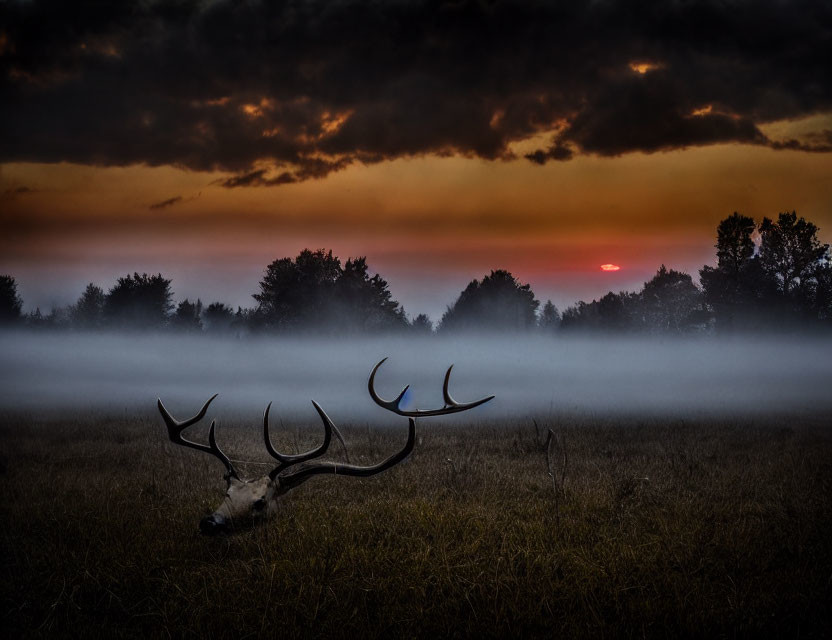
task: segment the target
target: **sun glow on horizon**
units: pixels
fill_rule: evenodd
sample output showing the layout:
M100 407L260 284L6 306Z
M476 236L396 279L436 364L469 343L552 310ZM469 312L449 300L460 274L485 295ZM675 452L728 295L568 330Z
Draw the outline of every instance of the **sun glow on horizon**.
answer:
M611 263L607 263L600 266L600 270L607 272L619 271L622 268L618 265L612 264Z

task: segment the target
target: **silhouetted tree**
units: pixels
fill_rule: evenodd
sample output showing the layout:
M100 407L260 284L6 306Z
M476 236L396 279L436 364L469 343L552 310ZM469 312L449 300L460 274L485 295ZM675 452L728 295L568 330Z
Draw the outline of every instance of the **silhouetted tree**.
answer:
M539 303L535 298L529 284L520 284L510 272L503 270L497 270L484 277L482 281L474 280L463 290L454 304L448 308L442 318L440 325L440 331L475 329L498 330L526 330L536 326L536 313Z
M412 321L410 326L415 333L423 335L429 335L433 333L433 323L426 314L418 314Z
M105 300L104 311L105 322L111 325L132 328L159 328L165 325L173 306L171 302L172 294L170 288L171 281L159 274L152 276L135 273L118 279L117 283L108 293Z
M260 283L260 293L252 295L258 303L257 311L266 326L276 328L319 328L331 318L329 313L334 301L335 285L341 273L340 260L329 251L304 249L294 260L287 258L276 260L267 267L264 277Z
M640 312L641 299L639 294L624 292L617 294L610 292L600 299L588 303L581 301L563 311L561 322L561 329L565 331L596 331L619 332L642 327L633 320Z
M630 321L624 301L624 294L616 294L610 291L598 301L598 327L604 331L619 332L629 329Z
M369 331L403 329L408 325L402 306L393 299L387 283L379 274L369 275L365 257L347 260L342 269L340 260L329 251L318 251L303 250L294 261L285 257L270 264L260 285L260 293L253 296L258 303L256 315L249 320L273 328L296 330Z
M42 313L38 306L34 311L29 312L25 317L25 323L28 327L33 328L40 329L44 328L46 323L45 318Z
M19 295L16 281L12 276L6 275L0 275L0 325L11 325L17 323L21 320L22 312L22 301Z
M171 326L176 329L188 332L202 332L202 327L201 317L202 313L202 302L198 299L195 303L191 303L187 298L179 304L171 319Z
M238 338L250 333L262 331L267 326L263 314L256 309L238 307L231 324L231 330Z
M70 328L74 325L72 320L74 311L74 305L60 307L54 307L49 314L44 317L43 327L55 330L65 330Z
M828 261L818 268L815 278L816 280L815 294L812 307L813 314L820 320L827 323L832 323L832 265Z
M590 303L580 302L566 309L562 314L561 327L564 331L589 330L616 332L629 331L666 332L681 332L705 327L708 315L703 312L701 293L688 274L667 269L663 264L655 275L639 293L623 292L617 294L610 292L601 298Z
M640 296L640 317L644 327L649 331L670 332L684 332L703 325L706 319L703 313L701 292L692 281L691 275L667 268L662 264L657 273L650 281L646 282Z
M730 330L741 319L743 326L755 321L753 317L759 312L759 304L761 280L760 264L754 255L753 235L755 228L754 219L735 213L720 222L717 229L717 267L704 266L700 271L700 279L703 290L704 300L713 311L719 330Z
M93 329L101 327L104 315L104 308L106 296L101 288L90 282L71 311L71 322L76 328Z
M753 218L742 215L735 211L732 215L721 221L717 228L717 243L715 247L717 251L718 267L737 278L754 255L754 244L752 236L755 229L755 224Z
M212 333L224 333L230 331L235 317L233 309L220 302L215 302L208 305L203 312L202 317L203 325L206 331Z
M407 323L404 311L399 303L393 299L387 282L377 274L369 276L365 257L348 259L336 281L335 292L335 315L331 319L332 326L340 330L367 331L402 329L406 327Z
M551 300L547 300L542 309L538 322L538 326L545 332L553 332L559 328L561 321L560 314Z
M580 330L589 328L588 316L590 315L590 310L594 311L594 314L597 318L597 309L590 304L583 301L578 302L566 308L561 315L561 321L560 328L565 331L574 330ZM595 324L597 327L597 319Z
M770 290L778 300L781 309L800 314L811 312L819 270L828 260L829 245L823 244L817 238L818 228L812 223L797 217L796 212L780 213L776 222L765 217L760 225L761 242L759 256L760 264Z

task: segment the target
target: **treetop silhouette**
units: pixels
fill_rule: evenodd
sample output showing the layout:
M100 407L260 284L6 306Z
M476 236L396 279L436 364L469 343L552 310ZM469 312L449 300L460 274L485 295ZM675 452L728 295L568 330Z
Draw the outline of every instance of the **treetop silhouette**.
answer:
M439 331L476 330L505 330L516 331L527 330L537 325L536 311L539 305L529 284L522 284L507 270L494 270L480 281L475 279L463 290L458 298L446 311L441 320Z
M480 280L472 280L443 314L437 332L476 331L518 332L536 330L549 334L560 331L654 332L675 333L765 329L769 330L787 327L832 327L832 266L828 245L818 241L818 227L793 212L780 213L775 221L765 217L760 224L736 211L717 224L716 266L705 265L700 271L701 290L688 274L661 266L639 292L611 292L592 302L578 302L560 313L549 299L538 313L540 305L529 284L523 284L507 270L494 270ZM419 314L409 323L401 304L393 298L387 281L379 274L370 275L366 257L349 258L344 264L330 249L302 250L296 258L280 258L267 265L257 293L253 294L255 309L233 308L217 301L204 308L200 300L184 300L174 306L170 280L161 276L135 273L120 277L108 292L91 282L73 306L53 309L47 316L37 309L23 316L17 282L9 275L0 276L0 325L22 324L35 328L120 329L157 329L236 334L275 331L352 334L410 330L413 334L433 334L433 324L426 314Z
M16 280L12 276L6 275L0 275L0 325L9 325L17 323L21 319L23 301L18 294L18 289Z

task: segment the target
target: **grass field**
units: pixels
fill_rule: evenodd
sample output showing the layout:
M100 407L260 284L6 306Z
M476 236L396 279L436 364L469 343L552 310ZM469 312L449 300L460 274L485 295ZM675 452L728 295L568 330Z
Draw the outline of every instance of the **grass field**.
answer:
M217 459L166 443L159 415L5 415L0 418L4 574L0 586L6 636L328 637L610 637L827 637L832 627L832 425L821 416L758 421L725 420L677 421L564 417L521 421L510 424L445 425L421 420L415 452L407 462L373 479L317 477L282 500L282 513L265 526L227 538L209 539L196 535L198 520L220 502L224 485ZM403 445L407 421L395 418L387 431L347 425L344 431L355 459L367 463ZM255 426L232 422L218 434L222 446L234 459L267 460ZM311 446L320 436L319 424L306 430L289 425L281 433L283 449ZM549 477L540 440L549 426L559 435L550 453L556 482ZM252 476L270 467L241 465Z

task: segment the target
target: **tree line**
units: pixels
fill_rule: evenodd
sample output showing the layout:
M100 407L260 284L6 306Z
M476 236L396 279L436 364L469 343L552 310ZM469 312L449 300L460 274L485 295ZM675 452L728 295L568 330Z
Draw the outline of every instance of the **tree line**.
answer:
M716 267L704 266L699 270L700 286L695 285L690 275L661 266L655 276L638 292L610 293L589 303L580 302L564 311L560 324L561 329L625 331L668 333L714 332L727 333L735 331L832 328L832 264L828 245L819 242L817 226L792 212L780 213L775 221L766 217L758 224L750 217L734 212L717 226Z
M332 251L303 249L296 258L280 258L267 266L254 298L256 306L235 309L221 302L204 303L185 299L174 305L171 281L160 275L134 274L120 277L107 292L91 282L75 304L43 314L38 309L25 315L14 277L0 275L0 324L90 330L106 329L161 330L234 334L288 332L338 333L411 332L420 334L483 331L525 332L586 331L671 333L724 332L797 327L832 328L832 264L828 245L819 242L817 226L792 212L759 222L736 212L718 223L715 267L703 266L698 286L689 274L661 266L639 292L611 292L592 302L579 302L560 313L550 300L541 306L529 284L523 284L507 270L494 270L480 280L473 279L446 310L436 328L425 313L409 319L380 274L370 275L365 257L352 258L343 263Z

